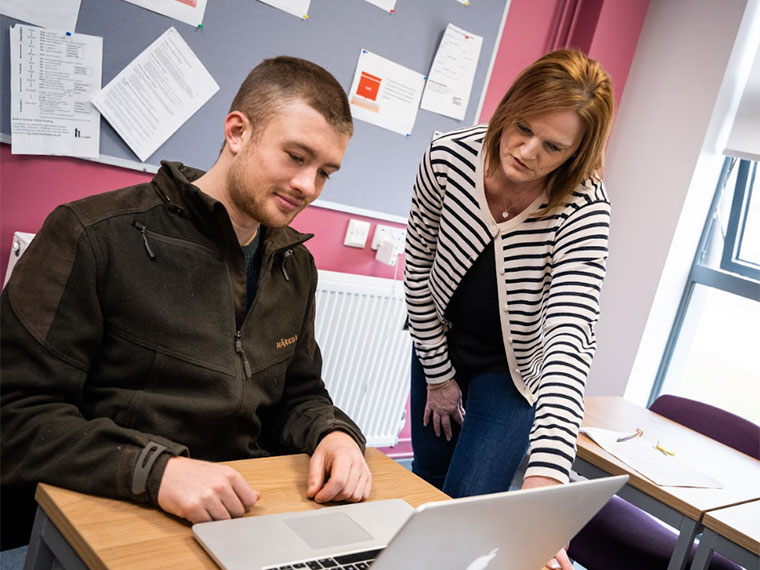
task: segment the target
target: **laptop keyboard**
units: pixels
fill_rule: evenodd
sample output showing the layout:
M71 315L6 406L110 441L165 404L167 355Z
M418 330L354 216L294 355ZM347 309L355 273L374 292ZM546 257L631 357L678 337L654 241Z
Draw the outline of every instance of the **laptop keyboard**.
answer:
M383 549L376 549L369 551L361 552L324 558L278 566L273 566L262 570L318 570L322 569L343 570L364 570L368 568Z

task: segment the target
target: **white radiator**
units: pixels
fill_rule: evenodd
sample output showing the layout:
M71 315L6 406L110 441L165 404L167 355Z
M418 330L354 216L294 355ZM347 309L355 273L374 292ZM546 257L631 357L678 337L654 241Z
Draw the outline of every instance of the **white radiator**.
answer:
M316 298L315 334L323 356L323 378L334 402L359 425L366 437L368 446L378 447L395 445L404 423L405 407L409 392L411 341L409 334L403 328L406 316L402 281L320 270Z

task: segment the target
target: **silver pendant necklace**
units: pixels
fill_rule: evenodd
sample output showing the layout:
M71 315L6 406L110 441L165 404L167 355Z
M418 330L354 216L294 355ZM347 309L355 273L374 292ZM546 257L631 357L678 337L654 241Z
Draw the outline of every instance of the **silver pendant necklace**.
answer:
M504 194L504 190L500 192L503 208L501 215L502 219L505 220L510 216L510 208L517 211L518 214L521 210L521 205L525 200L520 200L514 203L508 209ZM532 203L532 199L529 195L530 200Z
M500 193L502 201L503 209L502 213L501 214L502 217L505 221L509 216L509 212L506 203L503 190Z

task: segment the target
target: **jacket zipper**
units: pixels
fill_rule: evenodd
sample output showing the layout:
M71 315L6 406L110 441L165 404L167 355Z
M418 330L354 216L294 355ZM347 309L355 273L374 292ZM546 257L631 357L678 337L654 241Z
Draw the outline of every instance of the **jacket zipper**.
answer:
M235 349L238 354L240 358L242 363L245 376L246 379L251 377L252 373L250 364L244 351L242 345L241 333L238 329L235 336Z
M242 365L244 379L250 378L252 374L252 369L242 345L242 335L241 330L236 327L235 340L235 350L239 357ZM263 284L264 280L271 269L273 261L273 257L267 261L266 265L261 267L259 287L260 289ZM254 309L259 296L257 295L240 325L241 329L243 328ZM230 287L232 290L231 282L230 280Z
M146 250L151 259L155 259L156 256L151 247L148 237L155 241L171 244L179 247L186 248L198 251L216 258L218 257L218 251L212 248L202 244L185 239L166 235L153 231L137 220L133 220L133 225L139 230L142 235Z
M137 227L140 232L142 236L145 248L151 260L155 260L156 257L151 248L147 236L147 229L144 225L139 222L135 221L134 223L135 227Z
M252 369L242 345L242 335L241 330L237 329L235 335L235 350L239 357L243 369L244 379L250 378L252 374ZM269 259L265 265L261 267L260 280L258 286L260 290L267 276L272 269L276 252ZM289 276L284 267L284 263L287 258L294 254L293 248L285 250L281 262L281 270L285 279L289 281ZM257 295L247 313L240 327L244 327L248 319L253 312L258 299Z
M285 262L287 258L294 254L294 253L293 249L288 249L283 255L281 262L281 271L285 280L289 282L290 281L289 276L286 270L285 266Z

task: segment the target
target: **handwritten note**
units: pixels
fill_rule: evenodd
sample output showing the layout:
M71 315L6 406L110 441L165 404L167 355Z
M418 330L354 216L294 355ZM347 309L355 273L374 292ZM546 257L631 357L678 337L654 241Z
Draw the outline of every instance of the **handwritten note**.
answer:
M469 33L449 23L431 67L421 104L421 108L460 120L464 119L469 101L482 43L484 38Z

